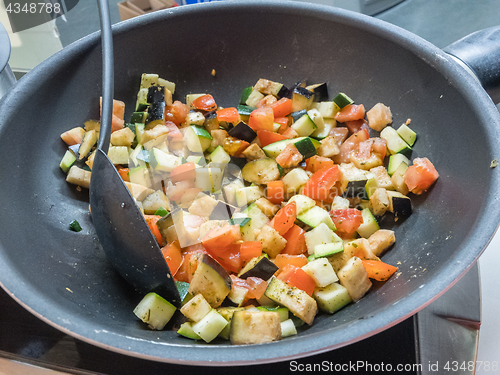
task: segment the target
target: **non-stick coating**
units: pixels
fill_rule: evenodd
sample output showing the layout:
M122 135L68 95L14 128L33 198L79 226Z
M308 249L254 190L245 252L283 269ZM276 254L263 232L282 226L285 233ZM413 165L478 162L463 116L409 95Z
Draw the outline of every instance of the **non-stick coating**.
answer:
M136 319L131 311L141 297L131 289L110 266L98 244L88 213L88 194L66 183L58 165L66 147L58 136L64 131L83 124L86 119L98 117L101 69L99 34L93 34L66 48L25 76L1 104L0 133L0 229L0 280L4 288L33 313L58 328L85 341L126 354L175 363L226 365L275 361L312 354L345 345L378 332L413 314L445 291L473 264L492 237L500 219L498 169L490 167L491 160L499 158L498 146L500 119L492 102L478 85L439 50L421 39L398 28L373 19L333 8L282 2L245 2L241 1L181 7L134 19L115 26L115 98L127 102L126 119L131 115L142 72L154 72L177 84L175 96L183 101L186 93L210 92L221 106L237 105L241 90L263 77L290 85L304 78L313 83L327 81L331 97L341 90L369 109L379 101L391 106L395 127L409 118L419 137L411 158L428 156L440 173L439 181L427 194L413 199L414 214L406 220L381 223L384 228L395 228L397 244L382 260L399 267L398 273L388 282L378 284L360 301L331 316L319 315L312 326L281 342L247 347L232 346L222 340L209 345L181 338L174 331L152 332ZM68 224L76 218L85 230L78 233L69 231Z

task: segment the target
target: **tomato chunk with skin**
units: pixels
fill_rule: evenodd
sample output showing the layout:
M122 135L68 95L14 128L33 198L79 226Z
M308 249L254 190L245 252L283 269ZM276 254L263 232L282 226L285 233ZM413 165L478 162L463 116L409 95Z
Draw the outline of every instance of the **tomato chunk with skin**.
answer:
M183 261L183 259L180 246L178 242L174 241L161 249L163 255L169 268L172 275L175 275L180 267Z
M313 294L316 284L313 278L306 273L302 268L292 265L287 265L283 270L278 276L278 280L279 279L285 282L290 285L298 288L306 292L310 297Z
M283 168L291 168L296 166L302 162L303 156L298 150L294 144L290 143L285 148L275 159L278 164Z
M433 183L439 178L439 174L429 159L424 157L425 158L415 158L413 161L413 165L409 167L405 173L404 177L404 181L408 187L409 191L415 194L419 195L428 190Z
M358 105L352 104L346 106L339 112L335 115L335 120L339 122L355 121L358 120L364 119L365 115L365 109L363 105L362 104Z
M346 120L345 125L349 130L352 134L353 134L360 131L361 130L365 129L369 132L369 127L367 121L363 119L359 119L361 120L347 121Z
M238 111L235 107L228 107L230 108L226 108L216 111L216 113L218 121L223 121L229 123L235 123L239 122L240 118Z
M288 98L281 98L281 99L274 103L269 106L273 109L274 115L276 117L283 117L289 115L292 111L292 100Z
M246 280L246 285L247 283L249 289L248 296L249 298L253 298L257 299L261 298L267 288L268 284L269 283L260 278L256 277L248 277Z
M158 227L156 223L162 217L159 215L151 215L145 214L144 217L149 228L155 237L158 243L162 246L162 239L161 234Z
M258 108L252 111L249 118L248 124L252 129L256 131L261 130L266 130L272 132L273 128L274 118L274 114L272 108L268 107L261 107L263 108Z
M293 255L280 253L276 256L274 264L280 269L277 272L278 275L286 266L290 264L298 267L302 267L308 263L308 261L305 255L301 254L297 255Z
M280 254L297 255L304 254L307 250L305 239L305 231L297 225L294 224L283 236L287 242L285 247Z
M346 239L352 238L354 234L358 228L363 222L361 211L355 208L350 208L346 209L341 209L333 210L330 215L336 227L336 232L341 238Z
M165 119L166 121L170 121L177 125L177 126L184 122L186 117L189 112L189 110L187 106L181 102L180 101L176 101L170 106L166 106Z
M258 241L247 241L243 243L242 243L240 247L240 256L244 262L246 262L252 259L261 255L262 253L262 242Z
M333 159L336 164L346 163L350 163L350 156L351 152L355 151L360 143L369 139L369 134L367 130L363 129L358 132L353 134L342 143L339 154L334 156Z
M323 168L313 174L307 182L303 189L302 194L303 194L315 200L326 201L332 200L336 193L331 191L331 189L341 178L341 172L337 165L333 165L335 166Z
M243 261L240 255L240 244L233 243L224 248L215 248L207 249L214 259L225 269L230 272L238 273L242 269Z
M183 136L179 129L175 123L171 121L166 121L165 124L167 127L169 131L168 134L168 139L171 140L175 141L176 140L182 140L183 138Z
M226 226L212 228L203 238L202 241L203 246L210 252L219 253L225 251L228 246L232 244L241 239L241 233L239 225L224 225Z
M189 162L180 165L176 167L172 170L170 175L170 179L172 183L176 183L182 181L190 181L194 182L196 178L195 163L193 162Z
M332 167L334 164L333 160L329 158L324 157L316 155L315 155L307 159L306 160L306 170L314 173L323 168L328 167Z
M274 229L282 236L290 230L293 226L296 219L296 215L297 211L295 202L291 202L277 212L274 218Z
M206 253L205 249L195 250L196 251L184 252L182 253L183 259L181 265L177 271L174 276L174 280L178 281L182 281L190 283L199 263L202 258L204 253Z

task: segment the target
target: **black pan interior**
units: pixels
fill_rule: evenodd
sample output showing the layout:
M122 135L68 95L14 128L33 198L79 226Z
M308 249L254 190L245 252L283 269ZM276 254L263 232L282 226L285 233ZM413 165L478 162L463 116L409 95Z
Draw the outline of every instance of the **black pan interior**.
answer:
M278 343L249 347L232 347L223 341L208 345L182 339L173 332L151 332L135 319L132 310L140 298L111 267L98 244L88 211L88 193L66 183L58 165L66 147L58 137L62 132L99 116L99 98L101 90L101 57L99 35L94 34L70 46L25 76L1 104L0 141L0 281L9 292L31 311L60 329L91 343L120 352L162 361L197 364L252 363L256 361L271 361L310 354L356 341L401 321L442 293L472 265L493 235L498 223L498 170L490 168L490 162L497 157L498 128L500 121L493 105L481 88L431 45L397 28L369 18L330 8L292 3L239 2L231 4L206 4L166 11L119 24L115 29L115 98L126 101L126 118L131 115L142 72L153 72L177 84L175 97L183 101L186 93L211 92L221 106L235 106L243 88L252 85L261 77L291 85L304 78L313 83L327 81L331 97L342 90L368 109L380 101L391 107L395 126L409 119L419 137L411 157L429 157L440 173L438 183L424 196L414 198L414 214L405 220L383 222L383 227L396 229L397 245L382 259L399 267L398 274L386 283L376 284L371 292L360 301L331 316L319 315L312 327ZM77 218L84 230L78 233L68 231L68 223Z

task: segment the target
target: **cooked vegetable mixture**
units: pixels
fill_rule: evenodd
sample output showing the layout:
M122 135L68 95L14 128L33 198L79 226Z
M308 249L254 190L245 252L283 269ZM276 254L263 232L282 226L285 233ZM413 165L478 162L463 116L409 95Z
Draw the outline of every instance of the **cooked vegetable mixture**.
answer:
M134 112L125 124L125 103L114 100L111 145L108 154L141 209L177 283L183 304L180 311L186 319L177 332L189 338L209 342L218 336L235 344L251 344L275 341L297 333L296 327L303 324L312 325L318 310L330 314L363 297L371 288L372 280L386 281L396 272L397 267L385 263L378 258L396 242L393 230L379 228L378 220L383 215L390 215L396 220L412 214L411 194L423 194L440 176L428 158L408 159L417 136L409 120L398 127L394 125L390 108L379 102L366 112L363 104L357 104L343 92L330 99L326 83L310 84L301 81L289 89L280 83L262 79L242 90L241 98L235 98L233 107L221 108L216 101L216 93L187 94L184 103L173 99L176 85L153 74L143 74ZM85 188L89 188L94 151L100 130L100 121L89 120L83 125L64 132L61 137L69 147L60 164L68 182ZM177 309L160 296L150 292L133 312L153 329L163 329Z

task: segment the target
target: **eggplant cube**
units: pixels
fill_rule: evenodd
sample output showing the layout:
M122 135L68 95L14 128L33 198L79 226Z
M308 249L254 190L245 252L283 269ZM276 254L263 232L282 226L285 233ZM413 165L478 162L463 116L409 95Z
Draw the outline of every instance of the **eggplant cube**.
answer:
M264 255L260 255L262 256L251 259L240 272L238 275L239 278L245 279L249 277L256 277L260 278L264 280L268 280L279 268Z
M201 293L203 296L211 306L215 308L220 306L231 290L232 282L227 272L223 267L207 254L204 254L194 274L190 284L189 292L194 295Z

